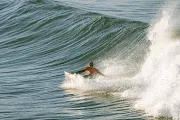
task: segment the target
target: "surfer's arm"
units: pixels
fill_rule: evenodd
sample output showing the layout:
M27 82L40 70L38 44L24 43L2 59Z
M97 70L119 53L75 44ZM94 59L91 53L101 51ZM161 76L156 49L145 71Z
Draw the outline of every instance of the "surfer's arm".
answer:
M101 76L106 76L104 74L99 71L98 70L98 74L103 75Z

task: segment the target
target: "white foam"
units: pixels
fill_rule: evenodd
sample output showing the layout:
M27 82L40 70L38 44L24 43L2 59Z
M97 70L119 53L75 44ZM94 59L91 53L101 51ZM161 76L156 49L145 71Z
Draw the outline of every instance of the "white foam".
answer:
M172 18L173 20L172 14L173 14L171 9L170 13L167 9L163 11L162 16L157 23L153 26L152 27L149 32L149 36L148 36L152 43L150 47L150 52L142 68L142 70L139 75L140 80L144 83L144 89L141 90L143 91L138 92L141 94L135 105L135 108L139 109L143 109L148 115L156 117L156 116L161 117L159 116L168 117L172 117L175 119L180 119L180 95L179 97L180 89L180 40L176 38L175 40L172 36L172 31L175 31L171 22Z

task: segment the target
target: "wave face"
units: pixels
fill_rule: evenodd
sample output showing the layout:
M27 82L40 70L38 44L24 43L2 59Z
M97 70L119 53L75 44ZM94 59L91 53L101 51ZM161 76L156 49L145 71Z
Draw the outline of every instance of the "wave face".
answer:
M66 0L16 0L3 1L0 2L0 85L0 104L2 107L0 111L2 119L60 119L58 118L67 119L148 119L149 116L158 117L171 117L175 119L179 119L180 99L178 95L179 91L179 67L180 63L179 50L180 45L179 41L178 12L178 3L169 5L162 10L162 15L159 15L153 25L148 24L150 18L153 14L157 14L155 10L159 9L163 1L158 1L134 2L132 6L130 2L120 2L116 0L96 1L89 1L75 0L73 3ZM94 61L96 67L109 77L99 77L93 80L85 79L77 75L72 77L77 77L76 82L67 82L63 71L71 72L84 68L90 61ZM136 8L141 5L141 9ZM138 112L139 109L144 112Z

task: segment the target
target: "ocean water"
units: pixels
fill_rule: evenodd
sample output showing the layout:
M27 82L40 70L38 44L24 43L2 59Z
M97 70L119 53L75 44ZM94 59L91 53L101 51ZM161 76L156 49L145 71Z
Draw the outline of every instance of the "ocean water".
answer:
M148 120L152 119L157 120L180 120L180 22L180 6L180 2L177 0L170 1L160 0L148 0L144 1L140 0L1 0L0 3L0 120L69 120L73 119L90 120ZM84 68L90 61L94 62L96 68L106 75L106 77L101 76L94 79L84 79L79 75L65 76L64 72L73 72Z

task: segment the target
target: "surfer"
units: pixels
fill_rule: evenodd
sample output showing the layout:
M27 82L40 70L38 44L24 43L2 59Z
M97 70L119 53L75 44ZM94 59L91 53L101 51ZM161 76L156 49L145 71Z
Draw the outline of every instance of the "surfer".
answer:
M76 72L74 73L79 74L85 72L90 73L87 75L82 76L86 78L89 77L91 78L96 76L99 75L106 76L104 74L99 71L99 70L94 67L92 66L94 66L93 62L90 62L89 65L90 66L88 66L84 69Z

